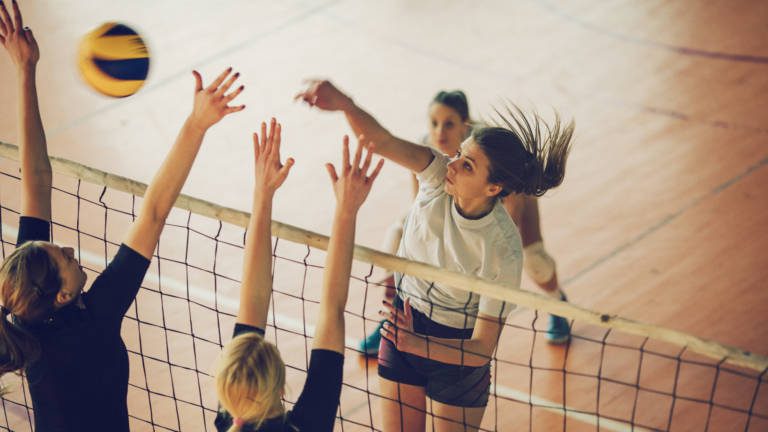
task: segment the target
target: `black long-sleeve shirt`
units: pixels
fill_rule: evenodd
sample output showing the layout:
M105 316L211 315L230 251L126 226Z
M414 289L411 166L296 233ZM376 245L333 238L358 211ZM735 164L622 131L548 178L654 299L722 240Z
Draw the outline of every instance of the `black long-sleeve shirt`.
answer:
M251 425L245 424L243 432L274 432L295 431L306 432L310 431L327 432L332 431L340 397L343 373L343 355L335 351L320 349L313 349L311 353L307 376L302 392L292 410L281 416L264 421L258 430ZM224 411L219 411L215 421L215 426L219 432L226 432L232 424L232 417ZM263 336L265 331L259 328L237 323L234 330L234 336L246 333L257 333Z
M73 302L57 310L51 318L43 323L31 324L19 323L38 339L42 348L40 358L25 370L34 407L36 431L128 431L127 392L129 370L127 350L120 334L122 319L136 296L149 265L149 260L123 244L107 267L93 282L90 289L82 295L84 309ZM17 246L32 240L49 241L50 221L21 216Z

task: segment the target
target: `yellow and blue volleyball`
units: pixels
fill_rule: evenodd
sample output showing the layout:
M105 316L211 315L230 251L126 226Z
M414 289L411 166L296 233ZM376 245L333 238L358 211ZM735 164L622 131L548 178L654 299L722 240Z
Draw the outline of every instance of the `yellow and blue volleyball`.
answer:
M110 22L100 26L86 35L81 42L79 51L78 66L83 79L93 88L104 95L112 97L124 97L132 95L142 87L148 74L150 60L147 47L138 33L124 24Z

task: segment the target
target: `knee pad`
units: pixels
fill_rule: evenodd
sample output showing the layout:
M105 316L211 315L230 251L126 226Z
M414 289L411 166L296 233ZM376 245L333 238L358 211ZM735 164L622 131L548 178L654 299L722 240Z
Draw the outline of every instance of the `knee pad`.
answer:
M543 284L551 280L555 272L555 261L545 250L543 242L539 241L525 247L523 251L524 257L523 265L530 278L539 284Z

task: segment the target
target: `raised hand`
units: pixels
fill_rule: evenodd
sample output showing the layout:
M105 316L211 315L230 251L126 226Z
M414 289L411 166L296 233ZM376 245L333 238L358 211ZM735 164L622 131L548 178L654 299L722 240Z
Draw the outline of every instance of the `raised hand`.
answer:
M244 86L240 85L237 89L227 94L227 92L240 75L236 73L231 76L232 68L230 67L220 74L211 84L204 88L202 78L199 72L193 71L196 83L195 87L194 106L190 119L195 126L206 130L219 121L225 116L229 114L242 111L246 105L232 106L227 105L233 100L243 91Z
M360 135L357 148L352 164L350 164L349 145L349 138L345 135L343 139L343 159L340 176L332 163L327 163L326 167L330 176L338 206L342 210L351 211L356 213L369 194L372 185L382 168L384 160L380 159L370 176L368 174L371 164L373 153L371 143L361 167L362 154L365 137Z
M24 26L22 16L16 0L12 1L13 15L13 19L9 14L4 1L0 0L0 42L9 54L14 64L19 68L25 68L34 67L37 63L40 57L38 45L30 29Z
M333 85L330 81L311 79L303 82L308 85L306 89L295 96L294 100L300 99L311 106L324 110L329 111L345 110L352 105L352 99L346 95Z
M257 191L271 197L274 193L284 182L294 162L294 158L288 158L284 166L280 160L281 128L281 124L272 118L270 124L268 133L266 123L262 121L261 128L261 140L256 132L253 136L254 146L255 174L255 187Z

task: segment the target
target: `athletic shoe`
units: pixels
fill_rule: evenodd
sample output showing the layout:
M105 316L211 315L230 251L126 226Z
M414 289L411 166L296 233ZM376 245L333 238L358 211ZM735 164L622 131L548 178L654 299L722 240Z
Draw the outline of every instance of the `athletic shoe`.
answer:
M358 346L359 351L366 355L373 356L378 354L381 337L380 331L385 321L381 321L372 332L361 341Z
M545 336L546 336L548 343L556 345L567 343L570 340L571 334L569 323L567 319L563 317L554 315L550 315L548 329ZM567 302L567 298L563 295L562 300Z

